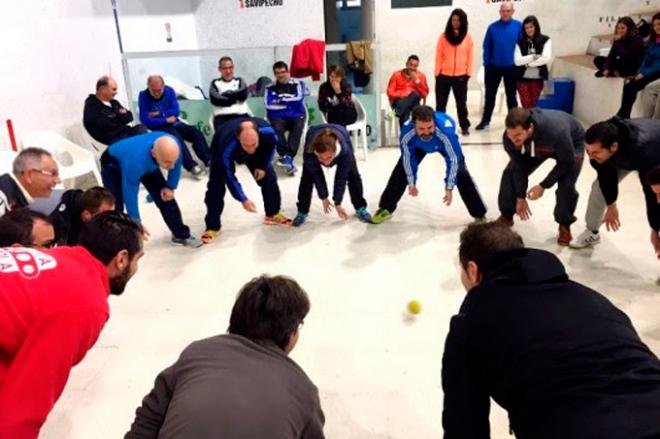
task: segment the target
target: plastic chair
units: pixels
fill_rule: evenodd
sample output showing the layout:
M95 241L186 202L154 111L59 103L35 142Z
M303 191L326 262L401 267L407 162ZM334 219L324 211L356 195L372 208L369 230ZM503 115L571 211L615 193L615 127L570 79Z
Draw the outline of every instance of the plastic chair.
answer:
M368 146L368 141L366 132L367 128L367 117L365 108L359 100L353 95L351 97L357 111L358 117L355 123L346 126L347 131L350 133L353 141L354 147L358 148L358 139L361 140L363 152L363 157L366 162L367 158Z
M92 173L97 185L102 185L102 181L101 176L97 167L95 158L92 152L75 144L57 133L48 131L30 132L22 138L22 148L35 147L43 148L51 153L59 166L60 177L65 188L76 188L75 179L86 175Z
M12 172L13 162L18 154L17 152L10 150L0 150L0 175Z
M94 139L91 135L83 125L83 133L85 140L89 143L96 154L99 158L108 147L108 145L102 143Z
M485 69L483 65L479 69L477 78L479 87L481 92L480 99L480 103L482 111L485 106ZM499 95L499 101L498 112L502 112L502 106L506 98L505 95L505 90L502 79L498 88L496 96L496 104L497 102L497 95Z

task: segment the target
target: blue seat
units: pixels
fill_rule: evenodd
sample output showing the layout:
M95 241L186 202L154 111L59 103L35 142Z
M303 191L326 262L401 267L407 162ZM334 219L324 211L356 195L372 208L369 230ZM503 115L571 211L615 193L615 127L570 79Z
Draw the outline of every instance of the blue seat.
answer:
M537 105L539 108L560 110L572 114L573 110L573 104L575 92L575 81L569 78L553 78L549 80L553 92L550 94L541 96Z

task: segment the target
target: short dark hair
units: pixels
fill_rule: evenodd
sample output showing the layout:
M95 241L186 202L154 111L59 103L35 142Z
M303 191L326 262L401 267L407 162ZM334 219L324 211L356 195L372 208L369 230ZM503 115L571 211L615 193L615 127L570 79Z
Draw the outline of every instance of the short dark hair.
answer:
M510 129L521 127L526 130L530 128L533 122L532 119L532 115L530 110L520 107L515 107L510 110L507 115L505 121L505 128Z
M315 135L309 147L309 153L323 153L327 151L336 151L336 142L338 141L338 137L334 130L329 128L325 128Z
M521 237L507 226L498 222L492 222L484 224L474 224L470 225L463 230L460 235L459 258L462 268L467 269L468 261L473 261L482 273L487 272L492 261L495 252L523 248L524 244Z
M411 116L413 123L417 121L435 121L435 113L432 107L425 105L419 105L412 110Z
M228 61L234 64L232 58L228 56L224 56L219 59L218 63L219 67L223 62Z
M420 61L419 57L415 54L411 54L407 59L406 64L412 60L414 60L418 62L420 62Z
M248 125L244 124L244 122L250 122L249 126L253 129L258 133L259 133L259 127L257 123L252 119L248 118L246 118L240 122L237 127L235 133L236 137L239 137L243 130L247 129Z
M115 204L115 196L105 188L98 186L85 190L80 196L78 203L81 211L87 211L94 215L97 212L101 204L105 202Z
M31 210L25 207L22 207L8 212L0 218L0 247L5 247L17 244L24 246L30 246L34 245L32 238L32 233L34 222L37 219L44 221L48 224L52 224L51 219L43 213Z
M233 308L230 319L229 333L239 335L258 343L273 342L282 349L286 347L292 334L294 334L310 310L310 302L306 293L295 280L284 276L272 276L263 275L253 279L241 288Z
M585 133L585 142L588 144L600 143L604 148L611 149L612 144L619 141L619 131L617 127L614 123L607 121L602 121L590 126Z
M660 165L658 165L646 174L646 182L650 185L656 185L660 184Z
M127 250L130 261L142 248L142 243L143 227L129 216L125 214L117 212L105 212L96 215L84 226L80 233L79 238L80 245L84 247L97 259L106 265L122 250Z
M109 84L110 76L106 75L104 75L97 80L96 85L96 91L97 91L101 88L108 85Z
M284 70L288 71L288 65L283 61L278 61L274 63L272 68L274 73L276 69L286 69Z

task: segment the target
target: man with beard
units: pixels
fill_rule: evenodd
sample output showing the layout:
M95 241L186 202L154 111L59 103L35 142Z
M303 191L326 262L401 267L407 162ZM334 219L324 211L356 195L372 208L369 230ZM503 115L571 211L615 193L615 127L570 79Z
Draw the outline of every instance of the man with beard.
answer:
M80 236L81 246L50 249L37 249L17 247L0 249L0 368L0 437L18 439L37 437L40 429L63 390L72 367L79 363L96 341L109 316L108 294L122 294L128 281L137 271L139 259L143 256L142 227L127 216L112 212L96 215L84 228Z

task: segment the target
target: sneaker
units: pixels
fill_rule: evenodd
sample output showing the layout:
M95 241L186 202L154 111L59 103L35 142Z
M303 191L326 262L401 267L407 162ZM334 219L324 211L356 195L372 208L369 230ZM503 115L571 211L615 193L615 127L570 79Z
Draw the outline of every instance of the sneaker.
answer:
M267 225L288 225L286 226L292 225L293 221L285 216L282 212L280 212L273 216L265 216L264 220L264 224Z
M489 122L483 121L481 121L475 128L477 131L482 130L489 128Z
M470 134L470 133L469 129L466 128L461 130L461 134L464 136L469 136Z
M197 179L201 179L203 174L204 174L204 170L198 165L196 165L189 171L192 176Z
M570 230L570 226L567 226L559 225L559 232L557 241L558 245L563 246L568 246L572 239L571 231Z
M153 203L154 201L153 196L152 198L151 194L147 194L145 198L146 203Z
M202 240L191 235L187 238L180 238L172 237L171 244L177 246L183 246L195 248L201 247L204 244Z
M514 225L514 221L512 218L508 218L502 215L500 215L496 220L496 222L500 223L508 227L512 227Z
M356 215L359 219L361 221L365 223L372 223L372 218L370 214L367 210L366 207L362 207L356 211Z
M474 225L480 225L488 223L488 221L486 217L484 215L483 217L475 218L473 222L471 223Z
M396 119L396 114L394 110L389 110L391 111L386 112L384 116L385 120L390 121L392 121Z
M300 226L305 222L308 215L300 212L298 212L296 216L293 220L292 226L293 225L294 227L298 227Z
M381 208L377 210L377 212L373 215L371 223L376 224L380 224L391 219L392 217L392 213L390 213L387 209Z
M281 157L277 159L276 164L279 166L283 167L287 167L288 163L287 158L291 158L290 157L285 155L286 156L281 156Z
M292 159L291 162L290 166L286 168L286 173L290 176L294 176L295 174L298 170L296 166L294 164Z
M581 249L589 247L596 245L600 243L600 233L594 233L589 230L584 230L578 237L570 241L569 246L574 249Z
M221 231L219 230L214 230L208 229L210 230L207 230L202 234L201 239L204 244L208 244L210 243L216 238L220 235Z

